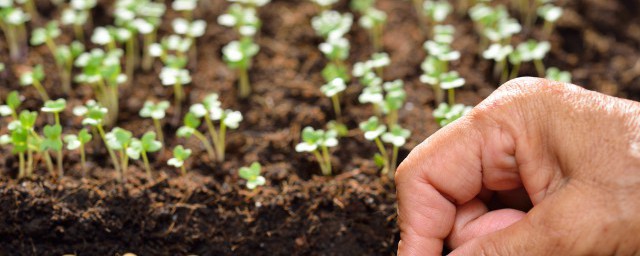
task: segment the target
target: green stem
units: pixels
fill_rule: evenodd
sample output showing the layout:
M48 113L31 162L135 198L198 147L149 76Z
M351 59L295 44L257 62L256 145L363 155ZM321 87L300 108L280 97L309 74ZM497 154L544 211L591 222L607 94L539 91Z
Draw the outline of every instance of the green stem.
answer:
M19 179L24 177L25 175L25 159L24 152L21 152L17 155L19 155L19 172L18 177Z
M337 122L341 122L342 118L341 106L340 105L339 95L337 94L331 97L331 98L334 110L336 115L336 119L339 121Z
M25 172L25 176L28 178L30 178L33 170L33 151L30 149L28 149L27 154L27 164Z
M123 182L123 173L120 167L119 161L118 160L114 152L111 148L109 148L107 143L104 130L101 125L97 125L96 127L98 131L100 136L102 139L107 150L114 165L114 167L118 173L119 177L118 178L120 182Z
M211 139L212 139L214 145L218 145L219 144L218 137L219 136L211 119L209 115L205 115L204 117L205 123L209 131Z
M321 146L323 157L326 169L324 175L326 176L330 176L332 173L331 161L331 157L329 153L328 148L325 146Z
M6 32L6 36L8 40L11 58L13 60L18 60L20 57L20 48L18 43L17 40L16 28L12 25L8 24L7 27Z
M52 159L51 158L49 154L49 151L45 151L44 153L43 151L43 157L45 158L45 162L48 170L51 176L55 176L56 174Z
M50 99L50 98L46 91L40 82L36 79L33 80L33 85L36 90L37 90L41 97L44 101L49 101Z
M453 106L455 103L455 91L452 87L452 89L448 89L448 101L450 106Z
M143 160L146 172L149 180L153 180L153 179L149 162L147 155L145 151L142 151L141 153Z
M517 65L516 63L513 67L509 77L511 78L509 79L515 79L518 75L521 64L519 62Z
M80 149L81 160L82 176L83 178L86 177L86 157L85 153L84 144L81 144Z
M395 146L393 148L391 164L390 172L388 173L389 177L389 178L393 180L395 174L395 170L396 168L398 155L399 147Z
M238 69L239 75L239 93L241 98L246 98L250 95L251 91L249 77L247 68L242 68L242 67Z
M57 160L58 174L58 178L60 179L62 178L64 174L63 165L63 154L62 150L58 150L57 153Z
M444 93L439 83L437 84L432 86L434 91L434 96L436 104L437 105L438 105L443 102L444 94Z
M182 86L182 84L178 79L178 81L174 86L174 101L175 107L174 120L173 118L174 123L178 123L179 122L179 118L181 115L182 109L182 105L184 98Z
M386 149L380 139L381 138L376 138L374 141L377 146L380 153L383 157L384 161L384 166L381 172L382 174L386 174L389 170L389 165L388 154Z
M183 176L187 174L186 169L184 165L184 162L183 165L181 167L181 172Z
M133 80L133 77L136 64L136 46L135 41L136 43L136 38L135 33L132 32L132 34L131 38L127 41L126 46L127 50L127 57L126 72L127 78L129 82L128 84L132 84Z
M215 158L215 154L214 150L209 141L203 134L198 131L195 131L193 135L202 142L211 159L213 160Z
M316 158L316 159L320 166L322 174L326 176L330 175L330 171L327 171L322 155L317 151L319 150L317 150L313 151L313 153Z
M389 126L393 126L393 125L397 124L398 120L398 111L396 110L391 110L388 115L387 118L387 122Z
M535 66L539 77L545 77L545 70L544 65L542 61L543 60L537 59L533 61Z
M156 129L158 136L159 141L164 144L164 137L162 127L160 120L161 119L153 119L154 125Z
M223 162L225 158L225 149L226 145L225 144L226 126L223 121L220 124L220 128L218 143L216 146L217 159L219 162Z
M84 43L85 39L84 38L84 31L82 25L78 24L74 24L73 27L76 38L81 42Z
M149 51L149 47L155 40L156 36L156 32L154 29L154 31L150 33L143 36L143 53L142 66L143 70L147 71L150 70L153 64L153 58L150 54Z

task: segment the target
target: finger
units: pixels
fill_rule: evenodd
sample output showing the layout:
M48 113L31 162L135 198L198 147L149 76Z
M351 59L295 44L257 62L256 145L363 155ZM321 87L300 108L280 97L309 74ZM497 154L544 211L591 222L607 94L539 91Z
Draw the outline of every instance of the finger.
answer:
M432 136L411 152L397 170L395 179L396 183L398 202L398 219L401 232L401 240L398 251L398 255L440 255L443 247L443 240L447 237L453 226L456 211L455 206L450 200L461 202L469 201L480 192L482 182L479 146L481 142L474 129L463 123L458 122L444 128Z
M475 199L463 205L462 205L457 208L455 224L451 233L447 240L449 247L454 249L467 242L475 238L498 231L507 227L520 220L525 216L524 212L511 209L503 209L488 212L487 207L479 199Z

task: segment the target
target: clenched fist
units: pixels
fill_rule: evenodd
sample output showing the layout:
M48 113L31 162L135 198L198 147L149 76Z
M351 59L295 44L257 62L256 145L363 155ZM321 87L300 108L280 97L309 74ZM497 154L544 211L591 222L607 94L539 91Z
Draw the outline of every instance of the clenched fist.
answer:
M412 151L396 172L399 224L401 232L399 255L441 255L444 244L451 249L453 255L640 255L640 103L616 98L583 89L577 86L533 78L520 78L506 83L466 116L437 132ZM504 209L487 210L490 202L500 201Z

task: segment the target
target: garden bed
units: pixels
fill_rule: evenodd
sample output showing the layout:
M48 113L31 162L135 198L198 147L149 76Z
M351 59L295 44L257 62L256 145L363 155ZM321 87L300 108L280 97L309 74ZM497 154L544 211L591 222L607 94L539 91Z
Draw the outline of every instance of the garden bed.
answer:
M170 147L151 157L155 176L153 181L148 180L140 163L133 163L126 173L127 183L118 183L105 149L97 143L87 146L88 176L82 179L79 156L65 152L65 177L59 180L49 176L43 166L37 169L35 180L16 180L18 162L8 148L1 148L0 175L0 251L13 255L60 255L68 252L83 255L115 255L131 252L141 255L330 255L395 255L399 233L395 220L395 189L392 181L379 175L372 158L376 151L375 145L365 140L356 127L374 113L372 107L357 103L361 85L349 86L343 97L344 123L352 129L333 153L334 176L323 178L312 155L297 153L293 149L300 140L300 130L306 126L320 127L334 118L331 102L317 89L325 83L321 75L326 60L316 46L322 42L309 23L318 10L310 1L274 0L259 11L263 26L256 41L261 47L250 73L253 91L248 100L236 97L236 75L222 61L221 48L235 37L227 28L217 24L216 19L229 6L224 0L215 0L206 8L198 8L194 17L205 19L208 25L205 35L197 40L198 58L190 64L193 82L185 88L189 103L199 102L207 93L218 92L223 106L242 111L245 118L238 129L228 134L227 161L215 165L204 150L194 150L186 177L164 163L171 157ZM612 95L640 101L640 5L635 1L584 0L568 2L551 40L552 49L544 64L571 71L574 83ZM432 88L419 82L421 62L426 58L422 44L427 38L422 33L410 1L378 0L378 7L389 15L383 39L384 50L390 54L392 64L384 72L384 80L402 79L406 82L407 104L400 112L399 122L413 133L400 152L400 159L425 138L440 128L431 115L435 106ZM461 52L461 59L451 65L468 82L458 93L458 102L475 106L500 84L492 74L493 63L477 57L478 38L468 17L451 15L447 22L456 26L456 38L451 47ZM171 90L159 84L158 74L162 66L159 61L150 72L137 71L132 86L123 87L118 124L138 136L154 127L152 121L139 118L138 113L146 99L171 99ZM44 84L53 98L65 97L72 108L93 97L91 90L80 85L68 96L58 90L56 63L44 47L31 48L25 65L43 63L47 77ZM355 24L347 37L353 46L347 64L366 60L373 53L367 32ZM246 190L236 170L258 160L263 166L267 184L253 191ZM9 91L20 89L13 69L20 67L7 59L2 60L10 69L0 74L0 98L4 99ZM174 137L179 125L168 122L164 127L166 143L200 149L199 142ZM95 25L111 23L109 1L102 1L93 12ZM35 90L21 90L25 109L39 109L42 103ZM64 129L80 129L80 121L68 111L62 115ZM42 16L58 17L59 13L45 0L38 3ZM541 35L537 28L514 37L516 42ZM520 74L535 75L534 65L524 65ZM334 9L344 12L349 10L347 2L342 0ZM159 34L169 34L169 22L164 23ZM7 134L6 125L0 118L0 134ZM168 9L166 21L173 19L177 14ZM71 33L63 33L61 41L69 42ZM0 49L8 53L6 44L2 40Z

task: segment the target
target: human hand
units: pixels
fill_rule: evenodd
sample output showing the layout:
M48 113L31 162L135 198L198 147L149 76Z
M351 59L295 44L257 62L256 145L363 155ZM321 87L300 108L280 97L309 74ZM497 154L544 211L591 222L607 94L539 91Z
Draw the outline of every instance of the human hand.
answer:
M640 103L611 97L574 86L535 78L521 78L507 82L466 116L440 130L414 149L399 167L396 176L399 223L401 238L398 255L441 255L444 242L453 250L451 255L632 255L640 253ZM491 196L499 196L507 206L521 205L529 201L534 205L527 213L513 209L487 210L486 203Z

